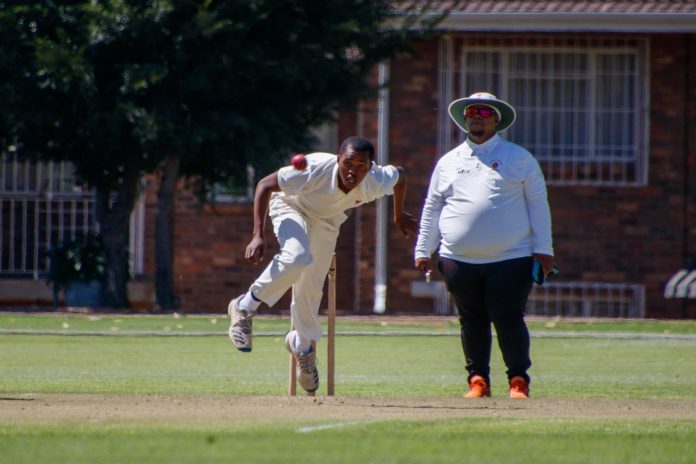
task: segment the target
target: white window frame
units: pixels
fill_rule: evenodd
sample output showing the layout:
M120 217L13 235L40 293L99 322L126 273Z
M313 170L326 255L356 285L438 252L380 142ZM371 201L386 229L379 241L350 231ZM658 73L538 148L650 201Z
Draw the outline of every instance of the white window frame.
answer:
M517 125L500 135L507 137L529 149L539 161L546 176L547 183L553 185L589 185L640 186L648 184L648 149L649 145L648 128L648 79L647 67L649 42L647 38L610 38L578 36L538 37L526 36L508 40L498 37L473 46L464 43L460 47L458 72L460 77L458 94L464 96L479 90L490 90L517 107ZM535 150L532 143L523 141L538 136L540 143L544 128L532 121L528 124L536 133L520 137L514 130L520 130L520 121L526 118L535 117L535 111L543 110L544 101L533 101L534 109L527 109L521 98L511 97L511 75L509 65L511 56L516 53L527 53L530 57L563 53L586 56L587 67L580 78L587 82L587 93L585 101L574 102L583 105L581 113L585 114L586 134L576 134L572 137L556 137L587 141L579 147L568 147L574 153L577 149L578 154L564 155L547 154L540 150ZM622 69L623 73L633 71L627 78L633 81L633 92L629 108L623 108L632 115L630 131L633 135L628 142L619 148L630 156L598 155L598 138L593 121L597 114L604 111L596 106L598 81L607 76L614 80L614 74L597 75L596 63L599 58L617 54L630 55L634 58L634 69ZM467 61L468 53L485 52L495 54L498 60L498 68L478 75L490 82L491 89L480 89L466 81L472 66ZM535 81L530 73L530 82L538 93L544 90L543 82L554 79L554 75L544 75ZM559 105L552 102L548 107L558 111ZM445 97L448 88L441 88L441 97ZM459 131L459 143L464 140L465 134ZM440 59L447 59L447 55L441 52ZM559 81L570 77L558 76ZM535 41L543 45L533 45Z

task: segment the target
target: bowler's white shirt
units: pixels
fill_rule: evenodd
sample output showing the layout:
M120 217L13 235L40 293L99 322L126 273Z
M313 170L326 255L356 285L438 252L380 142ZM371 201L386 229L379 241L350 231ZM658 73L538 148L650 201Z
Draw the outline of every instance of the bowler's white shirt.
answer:
M503 139L497 134L479 146L468 139L464 143L447 153L438 161L432 175L420 222L420 229L415 251L415 258L429 258L439 245L439 256L470 263L487 263L529 256L534 253L553 255L550 214L545 183L540 167L534 157L524 148Z
M300 171L291 166L282 167L278 172L278 181L281 191L273 194L270 202L281 201L297 209L310 218L322 220L337 228L348 218L347 213L351 209L393 193L394 186L399 178L398 170L392 165L380 166L373 163L369 172L362 182L348 193L343 192L338 186L338 164L336 155L327 153L313 153L306 156L307 166L305 170Z

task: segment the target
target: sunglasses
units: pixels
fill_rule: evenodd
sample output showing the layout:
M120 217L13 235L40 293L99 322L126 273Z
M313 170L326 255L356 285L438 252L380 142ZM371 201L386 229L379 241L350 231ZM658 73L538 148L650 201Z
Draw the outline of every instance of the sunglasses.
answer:
M465 116L468 118L472 118L479 115L484 119L489 118L496 114L495 110L489 107L467 107L464 112Z

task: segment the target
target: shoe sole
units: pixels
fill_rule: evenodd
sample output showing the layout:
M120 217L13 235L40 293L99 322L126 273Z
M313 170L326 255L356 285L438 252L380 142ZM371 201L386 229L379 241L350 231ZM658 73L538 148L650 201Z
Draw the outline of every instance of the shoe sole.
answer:
M232 341L233 346L240 352L242 352L247 353L252 351L252 348L242 347L241 348L239 347Z
M319 388L319 382L317 382L317 387L315 389L311 390L309 390L305 388L300 384L304 390L308 393L312 393L316 392ZM297 366L298 372L299 370L299 366Z
M236 349L240 352L247 353L252 351L252 347L239 347L235 339L235 337L232 331L232 327L233 315L234 310L233 306L236 306L236 299L228 306L228 315L230 319L230 327L228 331L228 336L231 342Z
M244 347L246 346L239 347L235 340L235 337L231 329L228 332L228 336L232 344L238 351L243 352L251 352L253 348L249 347Z

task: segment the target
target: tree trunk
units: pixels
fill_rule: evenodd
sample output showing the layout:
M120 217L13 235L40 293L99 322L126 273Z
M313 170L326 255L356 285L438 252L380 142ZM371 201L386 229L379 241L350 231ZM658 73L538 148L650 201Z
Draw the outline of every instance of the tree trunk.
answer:
M160 184L158 192L158 205L155 225L156 275L156 295L157 303L160 309L177 309L179 305L178 298L174 295L173 278L173 230L174 202L176 194L176 187L179 176L180 160L175 158L168 158L162 163Z
M125 308L129 307L127 285L129 278L129 244L130 218L138 192L139 174L135 172L124 178L115 190L106 190L97 186L96 191L96 215L100 229L100 233L105 249L107 259L106 268L106 282L104 288L104 305L114 308Z

